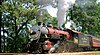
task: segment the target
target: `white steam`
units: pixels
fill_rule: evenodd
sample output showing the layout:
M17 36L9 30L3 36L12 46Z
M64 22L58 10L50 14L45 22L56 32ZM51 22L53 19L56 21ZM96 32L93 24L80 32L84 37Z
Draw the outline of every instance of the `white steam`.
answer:
M68 13L69 7L70 9L75 2L75 0L58 0L58 7L57 16L58 22L58 26L61 28L63 24L66 20L66 16Z
M58 8L57 14L58 26L61 28L63 24L66 20L66 16L68 13L69 8L71 8L73 4L74 4L76 0L38 0L38 1L41 5L45 5L50 4L48 5L54 5L56 2L57 6L57 10ZM55 6L53 6L53 7L54 7Z

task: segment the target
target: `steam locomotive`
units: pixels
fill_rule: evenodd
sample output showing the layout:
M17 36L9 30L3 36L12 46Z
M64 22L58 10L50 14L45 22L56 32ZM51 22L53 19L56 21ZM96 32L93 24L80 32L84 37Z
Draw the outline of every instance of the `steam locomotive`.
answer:
M32 38L30 39L34 39L30 41L29 44L28 49L27 49L29 53L55 53L53 52L58 53L67 52L71 52L75 51L73 52L78 51L85 51L90 50L88 51L93 50L93 51L96 50L100 50L100 39L92 35L88 34L84 34L84 33L73 30L68 29L64 30L62 30L55 28L51 26L47 26L46 28L46 26L42 26L39 24L38 23L37 30L38 31L31 30L30 36L31 34Z

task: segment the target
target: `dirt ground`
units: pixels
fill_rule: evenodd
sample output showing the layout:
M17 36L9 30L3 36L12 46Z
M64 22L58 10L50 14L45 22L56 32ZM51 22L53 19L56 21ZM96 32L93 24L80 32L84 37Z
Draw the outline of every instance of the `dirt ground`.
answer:
M91 52L79 52L67 53L59 53L47 54L33 54L21 53L0 53L0 55L100 55L100 51L93 51Z
M67 53L60 53L48 54L27 54L30 55L100 55L100 51L94 51L92 52L79 52Z

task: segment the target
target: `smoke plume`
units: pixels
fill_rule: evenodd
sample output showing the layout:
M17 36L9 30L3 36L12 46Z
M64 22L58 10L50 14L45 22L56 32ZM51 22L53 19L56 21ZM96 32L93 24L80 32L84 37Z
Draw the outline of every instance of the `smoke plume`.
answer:
M68 13L69 8L71 8L73 4L74 4L76 0L38 0L38 2L42 5L48 4L51 5L55 3L57 3L57 10L58 8L57 14L58 26L59 27L61 28L63 24L66 20L66 16Z

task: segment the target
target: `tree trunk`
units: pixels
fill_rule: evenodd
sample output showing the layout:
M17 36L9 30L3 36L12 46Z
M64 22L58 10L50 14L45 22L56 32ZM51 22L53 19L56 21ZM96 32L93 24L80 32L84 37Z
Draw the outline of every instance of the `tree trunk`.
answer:
M0 12L0 54L2 52L1 49L1 26L2 16L2 12ZM0 5L2 5L3 0L0 0Z

